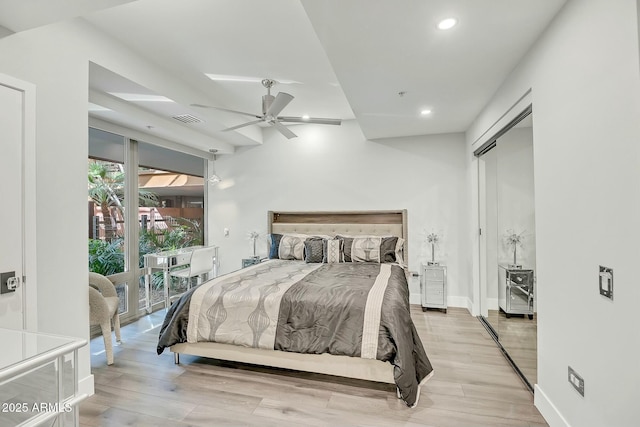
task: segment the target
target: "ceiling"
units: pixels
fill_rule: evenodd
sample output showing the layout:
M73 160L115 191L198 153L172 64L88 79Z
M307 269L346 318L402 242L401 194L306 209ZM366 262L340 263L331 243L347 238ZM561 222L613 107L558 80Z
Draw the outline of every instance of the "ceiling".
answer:
M221 130L251 120L246 116L190 106L196 103L259 114L266 89L258 82L213 81L204 73L276 79L273 94L283 91L295 96L281 115L322 117L357 120L366 138L373 139L466 131L499 86L567 0L150 0L125 1L121 0L0 0L0 25L15 32L78 16L174 77L151 89L92 63L90 70L90 115L159 137L198 147L208 146L229 153L237 146L262 144L262 123L227 132ZM165 101L125 101L112 93L165 96ZM455 17L459 24L448 31L437 30L436 23L446 17ZM171 117L187 114L202 119L201 123L185 124ZM43 9L26 8L24 3L42 5ZM432 114L419 114L427 108ZM191 90L176 91L181 86Z

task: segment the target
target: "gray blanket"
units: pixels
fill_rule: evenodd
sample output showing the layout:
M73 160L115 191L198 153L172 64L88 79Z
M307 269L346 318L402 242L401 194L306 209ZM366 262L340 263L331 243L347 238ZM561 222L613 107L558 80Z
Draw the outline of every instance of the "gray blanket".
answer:
M272 260L210 281L188 292L169 309L161 330L157 350L159 355L167 347L180 342L212 341L301 353L326 353L376 359L394 364L394 378L403 398L410 407L416 403L420 384L433 370L410 317L408 287L404 270L397 265L369 263L313 264L296 261Z

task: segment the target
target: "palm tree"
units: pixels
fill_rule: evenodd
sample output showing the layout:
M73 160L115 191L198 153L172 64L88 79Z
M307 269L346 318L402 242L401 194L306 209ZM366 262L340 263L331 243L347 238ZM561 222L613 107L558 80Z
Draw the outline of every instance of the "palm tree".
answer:
M123 202L124 198L125 176L121 165L97 160L90 160L88 171L88 191L89 199L100 206L103 216L103 220L105 227L105 240L110 241L117 237L115 221L119 218L123 218L124 212ZM158 199L156 194L145 190L139 190L139 206L158 206ZM113 168L114 164L118 168Z

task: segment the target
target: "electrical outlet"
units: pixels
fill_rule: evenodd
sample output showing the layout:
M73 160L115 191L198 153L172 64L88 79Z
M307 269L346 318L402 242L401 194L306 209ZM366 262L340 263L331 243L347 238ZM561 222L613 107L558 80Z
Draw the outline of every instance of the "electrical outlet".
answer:
M569 366L568 369L568 380L572 385L580 394L580 395L584 396L584 381L582 377L580 376Z

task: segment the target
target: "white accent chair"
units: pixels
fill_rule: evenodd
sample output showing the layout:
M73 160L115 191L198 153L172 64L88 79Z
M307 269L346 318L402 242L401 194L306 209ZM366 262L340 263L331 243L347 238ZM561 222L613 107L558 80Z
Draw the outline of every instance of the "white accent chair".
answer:
M119 312L118 314L119 301L114 284L106 277L97 273L89 272L89 294L90 316L90 325L100 325L103 336L108 365L112 365L114 362L111 332L111 321L113 325L117 342L121 342Z
M181 280L187 279L187 289L191 289L191 279L196 276L198 285L202 283L202 276L210 273L215 270L216 258L216 247L211 246L195 249L192 251L189 264L187 268L177 269L170 271L169 274L173 277L179 278Z

